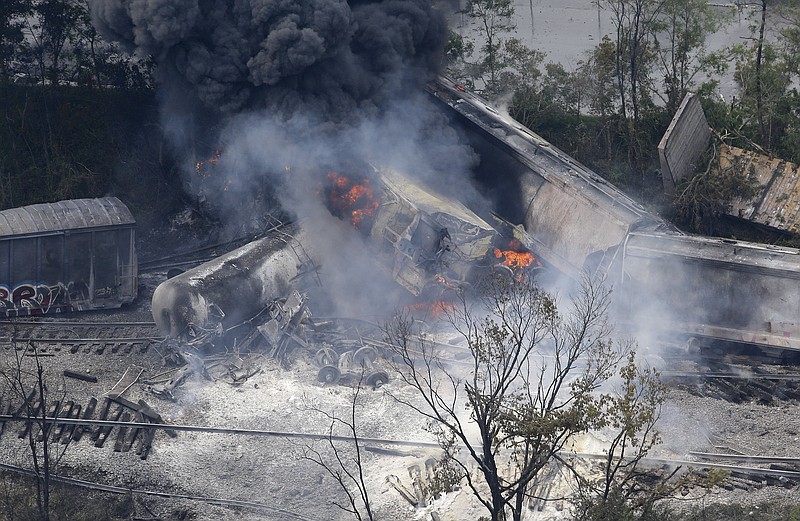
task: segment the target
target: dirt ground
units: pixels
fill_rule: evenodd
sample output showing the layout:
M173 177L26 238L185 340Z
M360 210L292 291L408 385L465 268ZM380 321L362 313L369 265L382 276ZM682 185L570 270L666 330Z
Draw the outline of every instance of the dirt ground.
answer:
M100 483L145 491L260 503L262 508L223 507L196 500L165 499L136 494L137 501L159 515L185 506L200 519L229 520L342 520L354 518L333 505L345 499L335 481L320 467L302 457L310 446L331 457L324 439L288 439L284 437L181 432L174 438L159 430L147 459L142 460L133 452L114 452L113 435L102 449L94 447L88 436L67 447L56 473ZM318 410L340 415L347 414L351 405L352 387L323 385L316 381L317 369L307 356L298 356L288 369L271 359L259 360L260 370L239 386L195 374L175 392L174 402L154 396L143 382L167 370L162 350L152 347L145 352L71 353L69 349L51 349L41 359L51 394L85 404L91 396L101 399L131 365L143 369L142 377L122 396L134 402L142 398L170 424L326 435L331 422ZM779 402L775 405L733 404L716 399L694 396L685 390L672 389L659 426L663 440L652 453L653 457L690 460L690 451L719 452L725 448L752 455L800 456L800 409L794 401ZM410 467L425 468L426 459L440 457L440 449L428 446L390 446L366 443L364 470L377 519L407 520L430 519L433 511L444 521L478 519L485 512L466 489L448 494L429 507L414 509L386 480L392 475L411 490ZM362 390L358 421L361 437L429 443L435 440L425 428L424 421L396 403L389 394L412 396L412 391L393 379L379 390ZM681 504L735 503L754 504L765 502L800 503L797 487L755 486L748 492L720 488L692 491L680 498ZM150 294L165 277L164 273L142 275L140 295L134 304L122 310L65 317L80 321L150 321ZM32 462L25 440L17 437L21 425L8 425L0 438L0 463L30 468ZM560 500L529 511L526 520L565 519L570 505ZM598 453L604 449L602 432L578 439L572 451ZM98 377L95 383L61 377L64 368ZM1 349L4 368L13 367L14 348L6 343ZM572 484L559 478L551 495L570 494Z

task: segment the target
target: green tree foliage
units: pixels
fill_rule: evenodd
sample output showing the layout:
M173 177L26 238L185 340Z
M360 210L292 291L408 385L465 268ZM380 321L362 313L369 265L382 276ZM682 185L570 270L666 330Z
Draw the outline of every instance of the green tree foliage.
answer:
M85 86L110 86L126 89L148 89L152 87L152 62L146 58L140 59L119 52L116 46L102 40L92 25L89 13L88 0L4 0L0 5L0 85L22 79L28 84L38 83L45 86L57 86L64 83Z
M657 501L669 495L673 489L666 484L669 479L662 479L654 485L643 484L651 477L639 469L640 462L661 439L654 429L667 391L656 370L639 368L632 352L619 370L620 385L616 394L604 396L601 402L602 413L598 417L598 427L612 429L615 434L607 450L601 477L593 479L583 479L575 513L577 519L584 521L598 521L627 519L643 521L648 520L665 520L667 511L657 505Z
M615 32L615 72L619 103L620 115L627 124L629 154L632 167L643 173L644 169L642 150L643 143L641 133L643 110L653 104L650 98L652 90L652 72L656 57L654 36L659 26L659 17L666 0L597 0L598 4L610 11Z
M134 147L148 151L161 146L157 141L159 134L151 129L144 131L138 126L154 119L154 99L150 91L152 67L150 60L140 60L118 53L115 47L102 41L91 24L87 0L3 0L0 6L0 208L78 197L102 196L108 193L113 181L125 181L118 187L118 194L135 188L124 173L136 163L137 173L149 176L165 165L160 154L135 159L130 155Z
M674 113L685 96L695 85L694 79L702 69L705 62L706 54L705 46L708 36L720 29L727 22L727 17L722 16L705 0L666 0L660 14L655 40L658 56L658 68L663 77L665 110L670 114Z
M514 7L512 0L467 0L465 10L467 15L478 23L480 36L483 40L479 48L479 58L472 68L472 75L483 84L483 90L490 98L502 92L501 73L506 68L505 43L508 34L515 31L515 25L513 21Z
M478 91L489 99L497 99L503 96L515 93L518 89L535 89L537 80L541 74L539 69L545 53L527 48L521 40L510 36L517 30L514 21L514 5L512 0L468 0L464 12L468 17L476 22L477 30L481 41L475 54L475 44L469 39L451 31L450 37L445 50L445 57L449 73L461 81L470 88Z
M11 78L13 67L13 63L24 40L24 19L30 8L29 4L27 0L4 0L0 5L0 83L8 82Z
M607 290L586 280L563 314L558 309L554 298L528 281L514 281L492 278L486 285L480 305L473 306L465 299L449 315L447 322L458 331L469 351L469 370L464 376L448 367L436 357L436 349L414 330L413 322L400 317L387 326L387 336L399 362L399 379L417 393L413 399L406 393L393 393L393 398L439 426L444 439L452 437L458 440L467 458L478 468L483 480L477 481L462 458L454 458L469 488L490 514L492 520L520 519L525 511L526 489L551 461L559 458L559 451L577 434L596 427L608 426L623 431L618 447L636 444L645 453L652 435L650 419L656 413L642 410L651 404L640 389L647 383L636 379L633 394L607 395L598 393L599 386L611 378L620 362L631 353L627 347L619 348L609 340L610 327L605 317L610 297ZM623 452L617 449L614 460Z
M795 0L789 0L784 2L754 2L749 4L752 21L750 42L735 45L713 54L707 62L706 74L713 78L700 89L709 122L712 127L725 134L731 143L746 148L758 148L794 162L800 161L800 126L797 119L800 114L800 99L795 86L800 77L797 54L800 22L800 4ZM714 94L717 82L712 79L728 72L731 64L734 68L733 73L738 89L737 97L726 102ZM777 36L771 40L765 26L774 22L780 24Z
M77 37L77 23L82 20L82 7L72 0L33 0L32 9L32 17L27 20L28 35L32 38L33 43L32 48L42 82L48 82L52 85L59 85L64 73L63 53L68 42L74 42Z

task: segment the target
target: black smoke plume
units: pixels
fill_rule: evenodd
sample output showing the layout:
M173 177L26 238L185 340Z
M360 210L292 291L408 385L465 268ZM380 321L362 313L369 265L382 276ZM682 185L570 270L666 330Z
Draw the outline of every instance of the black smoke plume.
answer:
M286 118L300 111L322 115L325 121L343 121L366 114L375 109L393 89L386 88L435 69L446 34L445 21L427 0L349 1L334 0L90 0L94 24L104 36L120 43L125 49L153 56L157 61L162 85L179 89L182 96L193 95L209 110L231 115L246 109L266 109L272 114Z
M372 163L393 168L449 188L467 184L452 177L465 175L475 156L460 140L443 114L433 109L421 87L436 74L447 31L443 16L425 0L103 0L90 0L94 22L101 34L120 43L127 51L154 57L165 133L185 166L184 185L201 207L227 225L227 234L241 235L241 226L277 209L310 223L315 249L326 253L323 269L329 271L326 284L334 293L348 296L345 305L374 311L393 300L387 296L399 286L376 275L369 284L367 273L376 269L369 256L357 253L360 236L346 223L332 217L319 197L319 181L329 170L357 176L370 175Z

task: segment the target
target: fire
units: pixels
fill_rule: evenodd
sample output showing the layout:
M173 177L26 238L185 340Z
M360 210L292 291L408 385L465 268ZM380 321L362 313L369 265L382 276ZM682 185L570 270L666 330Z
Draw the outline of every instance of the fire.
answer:
M438 318L447 313L456 309L455 304L442 300L433 301L420 302L406 306L405 310L411 314L424 316L426 318Z
M361 228L366 226L366 222L375 215L379 205L369 178L364 178L359 182L355 182L348 177L334 172L328 172L326 176L328 187L326 191L329 209L336 215L343 218L347 217L354 226Z
M217 149L214 153L209 159L198 161L195 165L195 169L197 174L201 177L205 178L211 175L211 168L217 165L221 157L222 151L221 149Z
M516 269L532 267L534 269L542 267L541 263L532 252L528 251L518 240L512 239L508 250L502 250L494 247L493 252L496 258L501 259L500 263L512 269Z
M453 289L457 289L457 287L450 282L443 276L440 274L434 274L434 279L441 285L445 287Z

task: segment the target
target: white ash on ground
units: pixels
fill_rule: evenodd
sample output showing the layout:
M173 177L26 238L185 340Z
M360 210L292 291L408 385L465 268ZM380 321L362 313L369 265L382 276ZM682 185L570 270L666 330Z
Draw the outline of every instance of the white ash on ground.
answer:
M305 519L351 519L349 515L332 505L344 499L335 481L320 467L301 458L305 445L325 449L325 440L302 440L277 437L180 432L174 440L159 430L148 458L142 461L132 452L113 452L113 435L104 448L95 448L87 438L68 446L57 472L88 480L135 489L256 502L269 506L269 510L238 509L210 505L194 501L141 498L152 507L165 512L188 506L201 519L291 520L291 512ZM130 401L145 400L170 424L321 434L327 433L331 422L314 408L343 416L349 414L353 389L345 386L323 386L316 381L316 368L309 361L312 355L297 358L288 370L271 360L263 360L261 370L240 385L209 381L196 373L175 391L175 402L157 398L147 391L145 381L165 371L162 354L154 347L143 353L72 353L67 349L49 348L41 360L46 369L51 393L85 404L91 396L99 398L114 385L130 365L143 369L142 378L123 395ZM800 421L797 402L788 401L772 406L729 403L715 399L694 396L683 390L672 390L659 426L663 442L652 451L654 457L685 460L691 459L690 451L720 452L724 448L755 455L796 456L800 451ZM365 476L378 519L429 519L433 511L443 520L474 519L486 514L467 488L446 495L424 508L413 508L386 480L393 475L411 489L410 466L424 466L426 459L442 455L437 447L384 446L380 452L363 451ZM395 379L379 391L361 390L358 424L362 437L430 442L435 440L425 428L425 421L394 401L386 391L410 398L415 393ZM798 487L759 486L756 482L749 492L715 487L709 490L693 490L677 504L685 505L687 501L756 504L764 502L800 503ZM17 437L21 424L8 424L0 440L0 462L25 467L31 464L26 441ZM149 321L147 296L143 295L130 310L68 317L80 321ZM527 511L526 520L565 519L570 503L553 501ZM581 437L570 449L576 452L601 453L604 447L602 435ZM63 369L75 369L99 378L97 383L62 378ZM564 481L551 489L551 498L570 494L570 485ZM6 368L14 360L12 347L4 347L2 353ZM145 289L156 285L163 276L146 278Z

